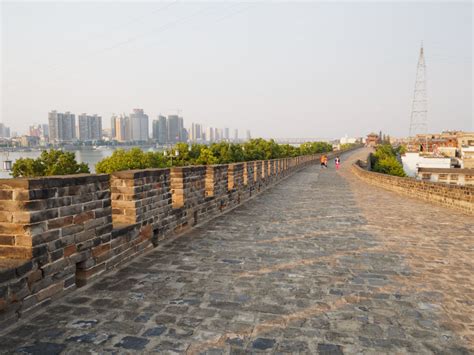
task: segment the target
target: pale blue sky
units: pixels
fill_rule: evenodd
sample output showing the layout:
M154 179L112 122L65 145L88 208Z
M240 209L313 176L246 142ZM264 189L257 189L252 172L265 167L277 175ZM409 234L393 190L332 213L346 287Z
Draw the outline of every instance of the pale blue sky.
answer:
M49 110L95 113L102 115L107 128L111 113L129 112L139 106L154 119L158 113L173 113L176 108L181 109L187 126L193 121L213 126L252 130L253 136L276 137L312 137L337 138L345 134L360 135L381 129L395 136L407 135L420 41L424 40L426 55L429 105L428 124L430 131L449 129L473 130L472 29L473 7L471 3L435 2L410 3L392 2L377 3L297 2L193 2L73 2L1 2L2 53L1 120L15 130L24 131L29 124L46 122Z

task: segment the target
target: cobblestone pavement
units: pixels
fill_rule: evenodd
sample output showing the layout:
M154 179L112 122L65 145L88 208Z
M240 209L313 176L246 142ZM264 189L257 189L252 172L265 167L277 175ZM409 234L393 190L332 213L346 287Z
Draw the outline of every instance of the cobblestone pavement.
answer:
M351 174L349 161L367 152L359 152L348 158L343 157L343 170L335 171L333 165L323 171L316 165L301 171L233 211L153 251L91 285L55 302L42 312L20 323L1 336L0 353L16 352L53 354L118 353L255 353L264 351L278 353L343 354L420 353L466 354L474 351L474 246L472 218L459 212L408 198L365 184Z

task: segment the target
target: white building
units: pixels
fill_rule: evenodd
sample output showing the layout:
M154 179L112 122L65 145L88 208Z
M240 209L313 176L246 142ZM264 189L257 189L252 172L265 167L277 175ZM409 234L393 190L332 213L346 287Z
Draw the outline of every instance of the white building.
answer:
M452 159L448 157L443 157L425 156L421 155L417 152L407 152L401 157L404 171L408 176L413 177L417 176L418 168L436 168L447 169L451 168L452 164Z
M460 186L470 185L474 186L474 169L467 169L453 168L449 169L429 168L419 168L416 178L419 180L433 182L443 183L453 185L462 185Z
M352 144L357 143L358 139L354 137L348 137L348 135L343 136L345 137L340 138L340 144Z

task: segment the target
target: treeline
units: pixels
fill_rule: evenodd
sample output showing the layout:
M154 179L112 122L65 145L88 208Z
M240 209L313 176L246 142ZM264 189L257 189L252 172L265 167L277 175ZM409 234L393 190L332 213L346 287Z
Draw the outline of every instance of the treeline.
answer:
M404 148L400 145L398 148L394 148L389 144L383 144L376 147L376 152L370 156L371 161L371 165L372 171L402 177L406 176L402 165L397 158L397 155L401 153Z
M292 157L303 155L314 154L332 151L332 145L324 142L308 142L296 147L287 144L283 145L278 144L273 140L253 139L243 144L238 144L223 142L211 144L212 145L179 143L172 148L161 152L145 152L137 147L127 151L120 149L115 150L111 156L104 159L96 164L96 173L112 173L116 171L133 169L162 168L177 166L222 164L259 160L263 160Z
M127 151L120 149L115 150L112 155L102 160L96 164L96 173L112 173L116 171L133 169L162 168L177 166L223 164L248 161L273 159L320 153L332 151L332 145L324 142L308 142L296 147L287 144L281 145L272 140L254 139L242 144L237 144L222 142L209 145L179 143L170 149L160 152L145 152L137 147ZM20 158L12 165L12 177L33 177L70 174L89 173L89 166L85 163L77 163L74 153L51 149L52 150L42 152L40 157L35 159L29 158Z

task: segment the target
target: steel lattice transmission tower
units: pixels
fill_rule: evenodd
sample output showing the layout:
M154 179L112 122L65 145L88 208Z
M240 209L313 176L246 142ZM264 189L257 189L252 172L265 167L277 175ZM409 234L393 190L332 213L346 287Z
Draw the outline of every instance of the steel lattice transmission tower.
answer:
M411 115L410 125L409 136L412 137L418 133L427 133L427 104L426 81L426 68L424 55L423 42L421 45L417 69L414 93Z

